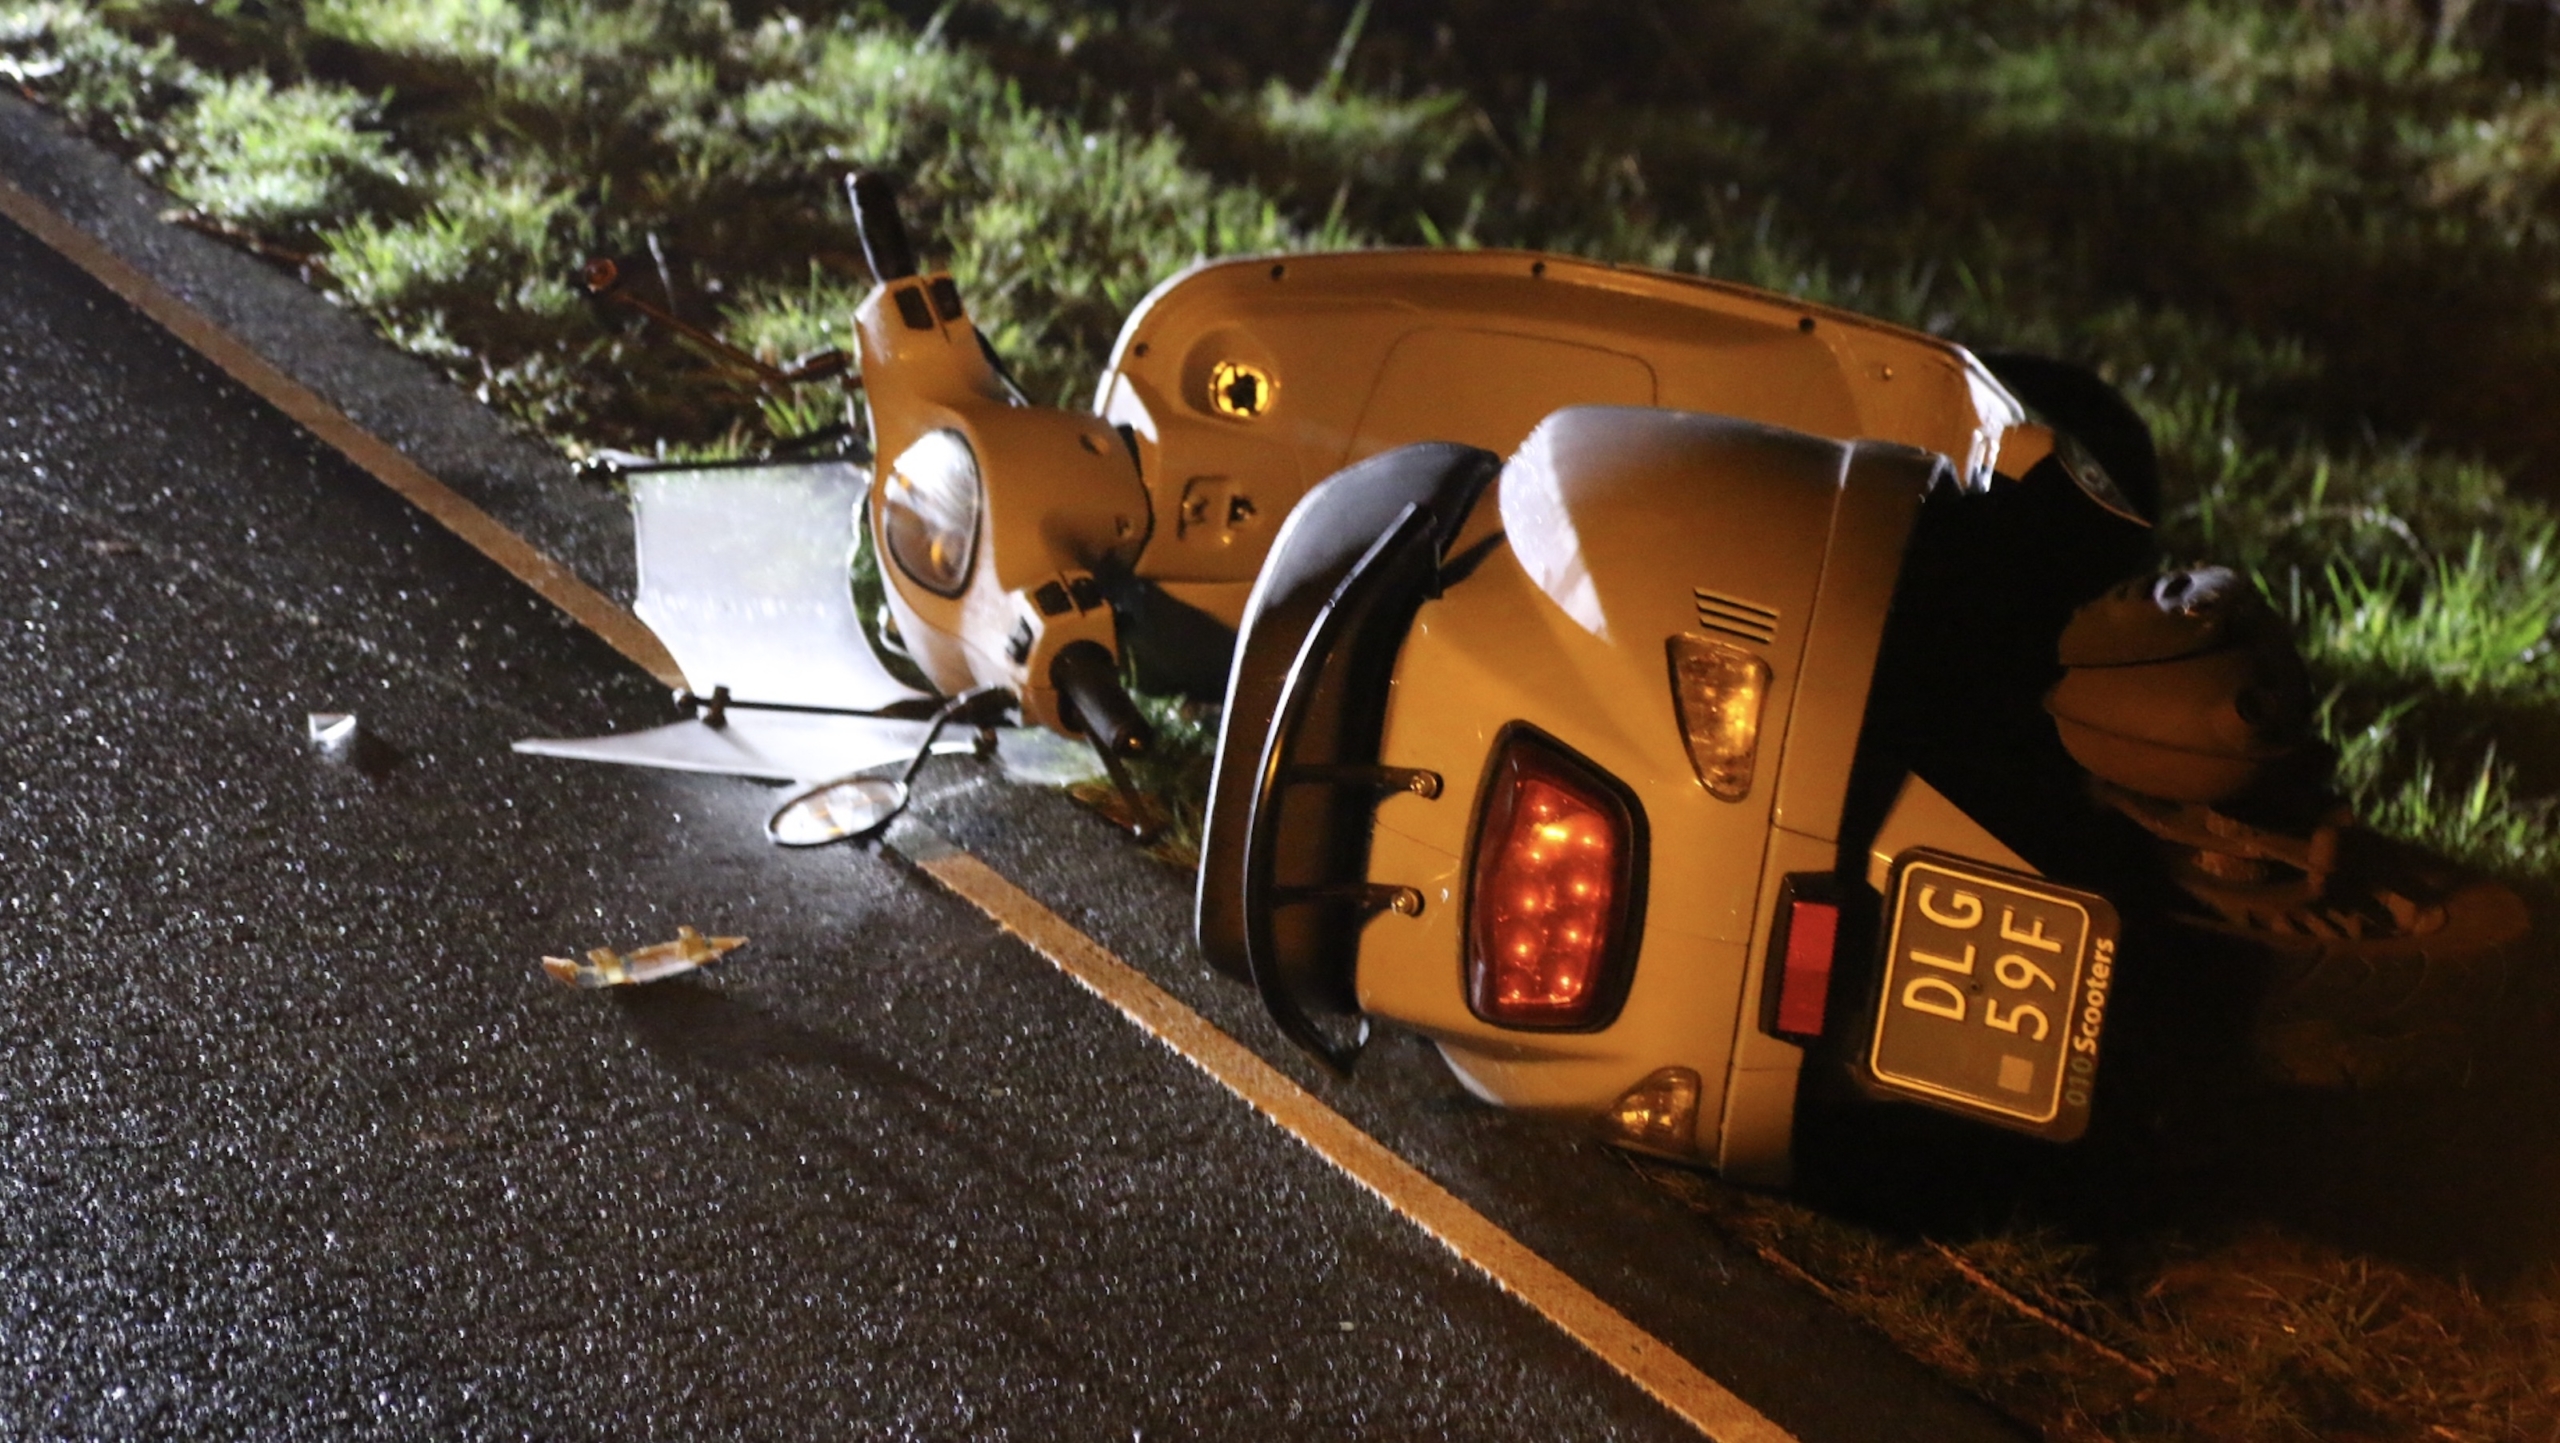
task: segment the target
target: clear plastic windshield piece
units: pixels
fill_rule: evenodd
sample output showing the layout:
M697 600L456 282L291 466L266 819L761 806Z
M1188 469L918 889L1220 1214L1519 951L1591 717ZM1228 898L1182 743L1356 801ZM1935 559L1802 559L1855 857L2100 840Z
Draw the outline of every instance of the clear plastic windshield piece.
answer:
M887 672L866 637L850 589L850 566L861 537L856 515L869 479L864 469L846 460L656 468L629 473L638 553L639 586L635 609L675 657L691 689L704 696L723 686L740 699L861 710L877 708L918 695Z

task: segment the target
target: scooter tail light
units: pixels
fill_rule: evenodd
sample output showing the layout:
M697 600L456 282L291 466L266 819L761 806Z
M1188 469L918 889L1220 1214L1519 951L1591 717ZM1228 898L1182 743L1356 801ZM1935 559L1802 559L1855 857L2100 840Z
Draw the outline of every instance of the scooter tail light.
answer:
M1629 802L1596 771L1543 739L1521 730L1502 747L1490 776L1471 851L1466 977L1469 1004L1479 1018L1504 1026L1569 1029L1605 1025L1623 994L1625 965L1636 931L1639 818Z
M1768 986L1775 994L1766 1012L1767 1030L1779 1036L1805 1042L1819 1037L1825 1028L1830 977L1837 948L1840 908L1826 877L1790 878L1781 897L1777 933L1772 937Z
M1736 803L1747 796L1752 786L1763 708L1773 675L1767 661L1742 647L1700 636L1684 634L1670 637L1668 645L1675 710L1696 775L1709 794Z

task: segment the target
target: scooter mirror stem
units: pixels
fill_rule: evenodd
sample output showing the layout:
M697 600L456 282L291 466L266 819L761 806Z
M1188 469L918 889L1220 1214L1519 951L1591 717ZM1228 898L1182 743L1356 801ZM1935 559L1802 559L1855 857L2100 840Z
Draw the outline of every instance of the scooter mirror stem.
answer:
M879 284L885 285L917 274L915 249L898 210L895 185L886 175L875 172L848 174L845 183L867 264Z

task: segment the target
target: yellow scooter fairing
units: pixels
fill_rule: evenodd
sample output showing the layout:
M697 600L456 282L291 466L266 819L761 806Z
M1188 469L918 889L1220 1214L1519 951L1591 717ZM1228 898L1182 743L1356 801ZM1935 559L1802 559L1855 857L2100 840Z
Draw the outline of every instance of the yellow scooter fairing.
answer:
M1129 318L1097 390L1095 409L1132 437L1155 525L1135 574L1232 627L1278 527L1307 489L1350 464L1410 441L1447 441L1507 455L1549 414L1572 405L1640 406L1732 416L1835 440L1885 439L1950 457L1968 485L1987 485L2007 432L2025 418L2014 398L1962 347L1870 319L1732 284L1526 252L1406 250L1269 257L1204 263L1160 285Z

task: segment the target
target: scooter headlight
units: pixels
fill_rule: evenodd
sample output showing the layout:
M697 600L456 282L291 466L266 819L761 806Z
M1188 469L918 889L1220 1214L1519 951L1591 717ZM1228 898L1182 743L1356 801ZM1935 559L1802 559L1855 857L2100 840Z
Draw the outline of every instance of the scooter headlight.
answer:
M955 598L965 589L973 557L984 493L978 464L966 440L955 430L930 431L894 459L881 489L882 527L886 548L902 573L929 592Z

